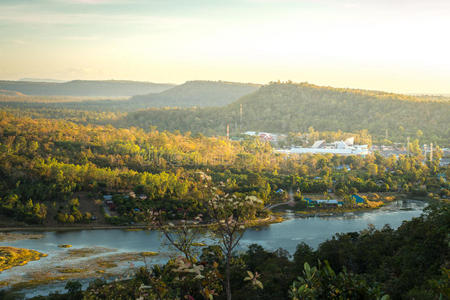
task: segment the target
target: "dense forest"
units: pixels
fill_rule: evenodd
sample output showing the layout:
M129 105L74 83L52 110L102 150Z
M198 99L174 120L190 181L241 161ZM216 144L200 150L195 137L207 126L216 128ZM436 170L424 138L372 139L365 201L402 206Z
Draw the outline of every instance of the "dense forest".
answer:
M450 102L443 98L435 97L418 97L360 90L320 87L304 83L300 84L284 83L273 83L262 87L257 91L238 100L222 108L184 109L152 109L131 113L116 123L120 126L138 126L144 128L151 126L166 130L179 130L183 132L190 131L194 133L200 132L209 135L223 135L228 123L234 132L242 132L247 130L283 133L307 131L310 126L319 131L354 131L367 129L371 135L378 139L388 138L394 141L404 142L408 136L412 138L421 137L424 141L447 145L450 135L448 124L450 123ZM244 108L240 116L240 105Z
M412 96L372 91L321 87L305 83L297 84L289 83L272 83L262 86L251 84L205 81L192 81L158 93L132 97L132 99L112 99L56 97L0 95L0 108L20 116L66 119L83 124L93 123L127 128L134 126L148 130L155 127L159 130L199 133L209 136L224 136L229 124L232 137L246 131L262 131L288 134L292 136L307 132L312 128L317 131L350 132L367 131L376 144L389 144L393 142L406 143L407 139L418 139L423 143L433 143L444 147L449 146L450 101L446 97L430 96Z
M120 106L142 100L99 100L45 103L33 102L4 102L0 118L0 166L1 178L0 207L2 213L16 220L24 220L29 223L68 222L83 222L89 219L86 214L102 214L100 206L85 205L102 199L104 194L112 194L117 213L109 221L118 224L141 221L139 212L149 208L163 207L172 211L173 218L180 218L177 207L193 207L191 215L205 211L206 193L199 178L210 178L212 184L225 193L257 196L266 205L285 200L291 193L300 201L303 194L334 194L343 199L345 206L352 207L351 193L394 192L448 196L449 188L442 174L448 176L448 168L439 167L440 147L435 147L434 162L428 161L421 152L419 144L431 141L446 145L448 141L448 102L439 98L416 97L357 90L347 90L313 86L308 84L272 83L224 107L179 109L157 108L131 113L121 112ZM403 141L410 136L409 154L386 158L376 153L364 157L321 155L285 156L273 151L272 145L238 133L255 127L273 132L289 132L282 144L288 146L293 144L308 145L319 139L331 141L354 137L356 143L369 144L389 141L385 135L394 140ZM185 95L201 97L196 100L213 99L214 93L228 89L228 101L238 91L258 88L253 85L242 85L223 82L200 82L196 81L162 92L167 100L189 90ZM235 141L224 138L226 124L230 124ZM146 196L143 202L126 196L130 192ZM416 120L420 117L428 117L423 123ZM243 110L242 119L238 112L242 104ZM98 109L85 110L90 104ZM299 202L297 207L304 208L305 202ZM337 128L351 128L343 132Z
M249 84L218 81L190 81L158 94L141 95L132 97L130 101L133 102L145 102L150 107L199 107L224 106L233 102L245 95L255 91L261 86L256 84Z
M146 93L157 93L173 87L175 85L167 84L163 84L147 82L112 80L97 81L93 80L75 80L61 83L57 82L38 82L16 81L0 81L0 90L4 90L18 92L26 95L43 96L69 96L112 97L129 96Z
M147 132L138 128L118 129L111 126L83 125L61 120L41 119L17 117L2 111L0 118L0 211L11 218L31 223L62 222L84 222L86 213L93 214L89 209L105 194L113 195L113 200L117 210L117 218L109 220L116 223L139 222L142 216L138 212L151 208L163 208L171 212L173 218L179 218L179 207L191 207L190 215L205 213L205 202L210 197L204 186L205 181L224 193L259 197L265 205L286 200L292 190L299 203L299 208L304 207L303 194L322 194L325 198L331 191L344 200L344 206L352 207L351 193L402 192L425 196L429 193L449 197L449 185L442 176L450 176L448 168L439 167L440 150L435 148L433 163L422 156L417 139L411 145L411 155L387 158L375 153L365 157L322 155L285 156L274 152L271 145L254 138L236 141L194 134L153 130ZM144 196L145 200L127 196L129 192Z

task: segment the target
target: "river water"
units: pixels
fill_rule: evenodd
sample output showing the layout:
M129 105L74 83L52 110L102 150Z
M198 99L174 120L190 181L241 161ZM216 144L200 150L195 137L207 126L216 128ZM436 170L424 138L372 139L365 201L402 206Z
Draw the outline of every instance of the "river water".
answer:
M88 259L97 258L108 255L119 255L133 252L154 251L164 254L150 259L152 263L161 263L167 260L168 249L163 245L161 235L155 231L131 231L115 229L113 230L84 230L74 231L44 232L43 238L39 239L22 240L11 242L0 242L0 246L9 246L33 249L48 254L48 256L38 261L31 262L26 265L6 270L0 273L0 281L10 281L15 283L28 280L33 277L33 272L40 272L60 266L83 264L90 263ZM426 204L424 202L408 200L402 200L393 202L379 209L366 212L347 213L339 216L299 218L292 213L286 213L287 221L262 227L248 229L240 243L240 249L245 250L248 245L255 243L259 244L268 250L274 250L281 247L287 250L292 254L299 243L304 242L315 248L322 242L330 238L337 233L359 231L367 228L370 223L379 229L388 223L392 228L397 228L404 221L420 215ZM86 257L75 258L63 255L70 250L57 247L61 244L73 244L73 249L99 247L103 250ZM65 282L57 282L37 287L23 291L28 296L48 293L57 290L63 290ZM130 264L129 260L108 272L122 272ZM143 262L134 261L133 266L143 265ZM89 279L82 280L86 285Z

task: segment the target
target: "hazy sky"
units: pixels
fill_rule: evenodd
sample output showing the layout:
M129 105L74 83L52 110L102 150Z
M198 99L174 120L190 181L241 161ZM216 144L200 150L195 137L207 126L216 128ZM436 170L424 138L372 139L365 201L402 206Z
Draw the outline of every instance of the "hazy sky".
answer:
M16 79L24 77L67 79L123 79L180 83L187 80L202 79L266 83L273 80L307 81L315 84L406 92L435 93L450 93L450 0L186 0L0 0L0 79Z

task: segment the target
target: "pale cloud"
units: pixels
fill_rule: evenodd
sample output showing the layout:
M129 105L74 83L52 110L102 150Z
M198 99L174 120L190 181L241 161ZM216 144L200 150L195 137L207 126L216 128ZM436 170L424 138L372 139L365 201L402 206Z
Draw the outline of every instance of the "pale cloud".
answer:
M109 75L108 74L105 70L92 67L70 67L72 68L61 69L56 71L55 74L58 78L74 79L75 78L105 78Z
M136 1L126 0L52 0L56 3L63 3L82 4L90 4L94 5L103 4L112 4L129 3L133 3Z
M157 27L174 27L199 24L206 25L204 20L200 20L196 18L163 16L127 14L111 14L89 13L58 13L52 12L31 10L23 6L5 6L0 8L0 22L5 22L21 24L52 24L56 25L91 24L141 25L151 25Z
M11 41L13 42L12 43L20 45L24 45L28 43L27 42L23 40L19 39L15 39Z
M64 40L75 41L94 41L99 39L101 37L97 36L67 36L63 37Z
M409 0L233 0L225 5L212 0L137 0L138 5L122 5L131 1L121 0L37 0L15 5L6 5L0 0L0 45L2 58L0 62L0 77L50 77L67 79L80 78L90 79L115 78L178 82L193 79L202 79L256 82L266 82L277 79L312 82L331 85L383 89L416 90L435 92L439 90L447 92L450 79L450 41L444 37L446 28L450 28L450 17L445 2Z

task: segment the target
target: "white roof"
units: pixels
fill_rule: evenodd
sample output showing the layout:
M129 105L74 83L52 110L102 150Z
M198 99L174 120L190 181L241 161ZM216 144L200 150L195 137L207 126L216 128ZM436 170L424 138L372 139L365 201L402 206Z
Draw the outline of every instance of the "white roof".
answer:
M349 137L351 138L348 138L344 141L346 145L347 144L348 146L352 146L354 143L354 137Z
M325 140L321 140L314 142L314 143L311 148L318 148L322 146L325 142Z
M338 201L336 200L316 200L317 203L323 203L334 204L338 204Z

